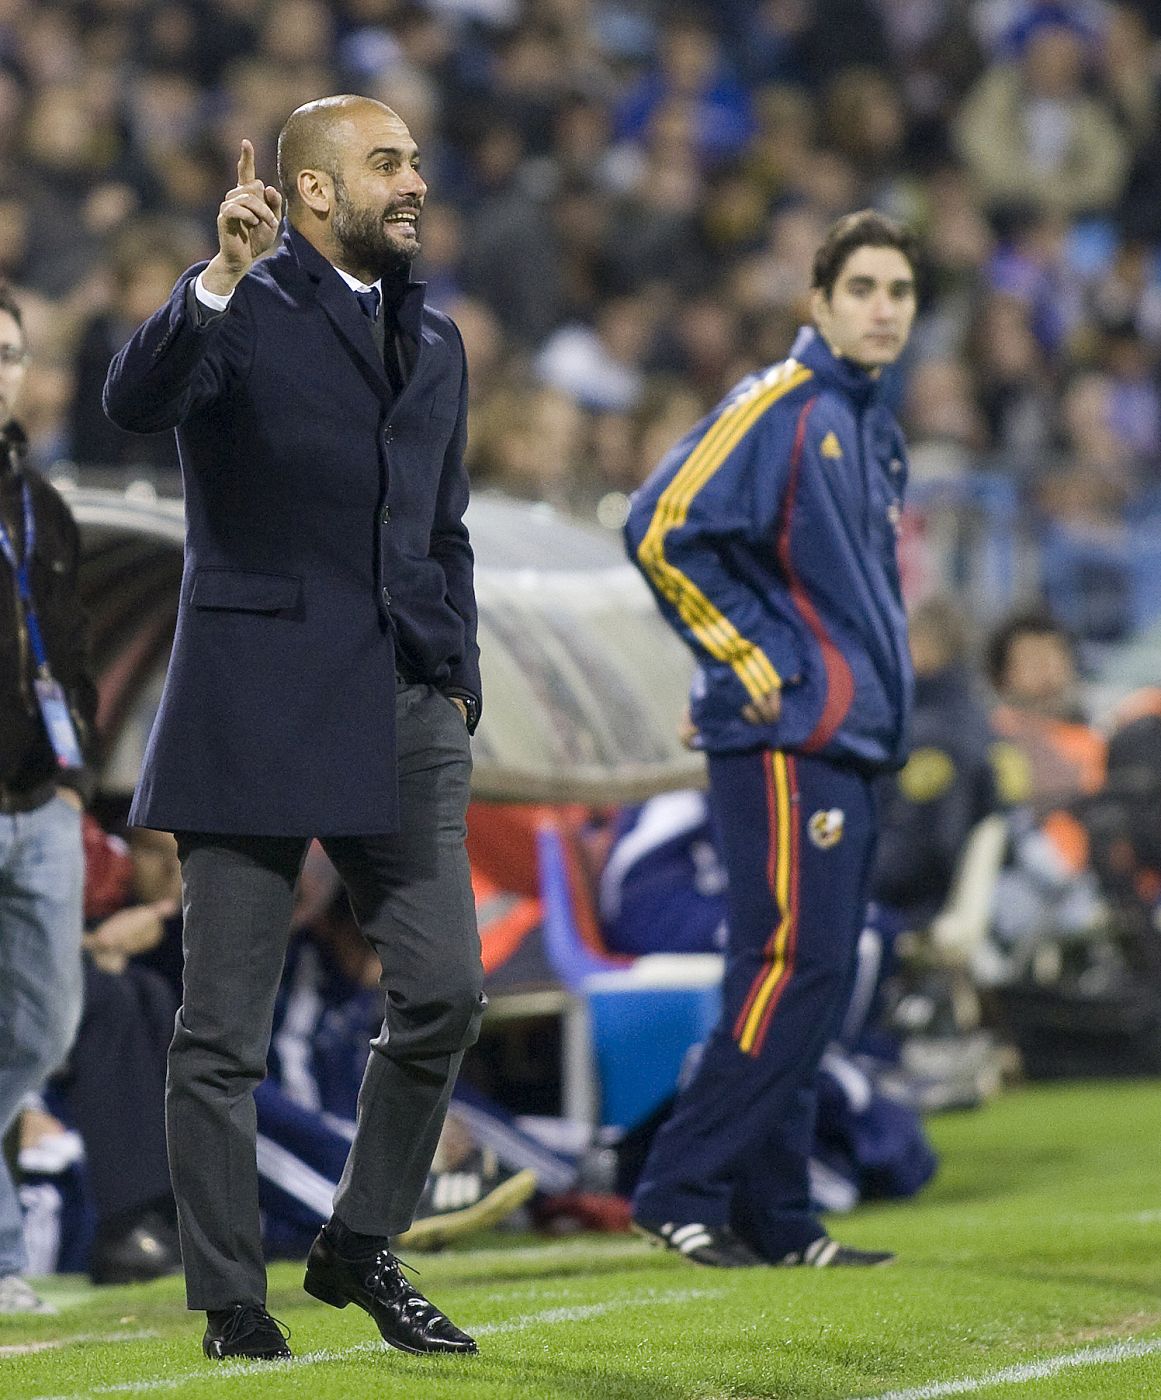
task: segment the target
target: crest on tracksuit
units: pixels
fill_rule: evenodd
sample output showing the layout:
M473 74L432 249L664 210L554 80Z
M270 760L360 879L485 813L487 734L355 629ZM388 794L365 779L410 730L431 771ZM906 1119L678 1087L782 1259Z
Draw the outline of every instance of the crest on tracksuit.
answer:
M844 833L845 815L841 809L817 810L809 819L807 829L809 838L814 845L821 849L830 849L839 843Z

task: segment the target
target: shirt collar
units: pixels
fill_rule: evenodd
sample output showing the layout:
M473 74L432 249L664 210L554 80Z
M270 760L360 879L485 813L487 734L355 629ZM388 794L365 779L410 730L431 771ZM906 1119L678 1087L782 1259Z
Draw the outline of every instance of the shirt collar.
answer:
M341 268L333 264L334 269L350 289L357 293L374 290L378 292L382 300L381 278L370 284L365 284Z

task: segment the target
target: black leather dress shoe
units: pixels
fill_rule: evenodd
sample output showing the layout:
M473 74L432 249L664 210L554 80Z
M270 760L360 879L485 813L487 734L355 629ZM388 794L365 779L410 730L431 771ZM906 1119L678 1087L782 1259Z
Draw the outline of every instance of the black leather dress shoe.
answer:
M375 1322L385 1342L391 1346L413 1354L442 1353L476 1354L477 1342L454 1325L405 1278L398 1259L385 1247L368 1259L357 1263L340 1256L324 1231L317 1236L309 1252L303 1288L313 1296L339 1309L353 1303L365 1310Z
M207 1329L203 1338L203 1351L208 1358L215 1360L242 1358L254 1360L276 1360L290 1358L292 1354L280 1325L259 1303L238 1303L227 1309L207 1312Z

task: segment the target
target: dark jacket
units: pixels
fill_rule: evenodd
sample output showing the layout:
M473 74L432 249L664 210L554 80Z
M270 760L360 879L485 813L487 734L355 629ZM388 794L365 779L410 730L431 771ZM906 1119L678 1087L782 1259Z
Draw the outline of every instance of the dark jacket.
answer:
M12 422L0 432L0 513L21 559L24 547L22 483L26 480L31 488L36 535L32 569L32 592L51 670L64 689L83 750L90 749L97 696L88 673L85 618L78 589L79 537L76 525L60 494L36 472L23 466L25 438L18 426ZM0 555L0 785L11 794L37 794L42 788L49 792L58 779L84 792L89 784L85 774L61 774L40 715L32 685L34 668L16 579L6 560Z
M902 771L885 780L879 836L871 888L872 897L906 916L910 927L923 927L946 901L964 843L974 824L1000 808L994 763L996 741L987 714L968 670L959 664L917 679L911 754Z
M896 555L896 536L907 472L903 437L868 373L834 356L812 328L800 331L790 358L746 379L672 449L633 499L626 529L628 547L670 621L700 659L692 696L692 716L708 752L731 752L766 746L851 762L869 770L897 767L905 759L913 682ZM781 686L782 714L773 725L750 725L740 713L750 699Z
M277 250L242 279L226 312L202 324L186 292L202 263L182 275L169 302L142 325L111 365L103 401L112 421L134 432L176 427L185 495L187 538L177 626L169 672L131 813L133 823L165 829L299 836L388 833L397 823L394 693L397 668L442 690L480 696L472 553L462 519L469 494L464 462L467 383L463 343L450 319L424 306L422 284L407 284L397 315L415 350L414 369L395 400L369 322L335 269L294 230L287 230Z

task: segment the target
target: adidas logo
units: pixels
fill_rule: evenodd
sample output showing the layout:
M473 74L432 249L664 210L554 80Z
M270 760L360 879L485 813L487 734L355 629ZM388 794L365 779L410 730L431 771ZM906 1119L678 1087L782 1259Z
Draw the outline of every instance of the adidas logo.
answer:
M842 451L836 435L833 431L828 431L822 440L819 450L821 457L832 460L842 460Z

